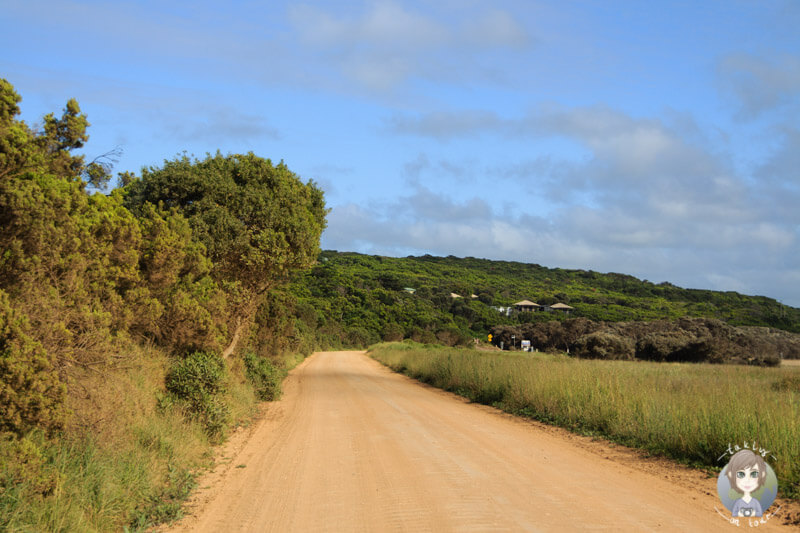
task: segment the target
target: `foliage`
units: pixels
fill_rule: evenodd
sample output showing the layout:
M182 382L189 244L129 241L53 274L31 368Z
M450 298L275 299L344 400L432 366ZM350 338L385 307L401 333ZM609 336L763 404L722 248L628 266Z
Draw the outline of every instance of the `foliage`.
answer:
M561 351L573 353L581 357L615 359L630 359L634 357L645 360L675 362L680 361L689 362L738 363L771 366L777 365L782 357L795 354L800 348L800 335L783 332L777 334L768 328L734 327L718 320L706 318L684 318L677 320L658 320L650 322L596 322L582 318L497 327L492 329L493 343L510 345L512 334L518 339L531 339L533 349L548 351Z
M325 209L322 193L312 181L305 184L282 163L276 165L253 154L223 156L219 153L202 160L193 160L185 156L165 163L162 168L144 169L141 178L127 186L126 206L138 212L148 203L176 209L188 219L195 239L205 246L217 279L240 283L249 290L261 293L279 281L286 279L292 271L310 266L317 258L319 238L325 225Z
M19 103L22 99L7 80L0 78L0 179L14 178L31 171L35 171L60 175L78 176L87 171L83 156L72 155L71 151L82 147L88 138L86 131L89 125L86 115L81 113L78 103L75 99L70 99L65 107L61 118L57 118L51 113L45 116L43 131L35 132L22 121L17 120L16 116L20 113Z
M192 232L187 220L176 211L162 212L148 203L141 210L140 224L143 236L139 263L144 286L159 306L150 313L139 313L137 322L131 329L164 345L171 346L178 351L213 349L220 349L226 340L229 311L222 288L210 276L211 262L205 254L205 247L192 239Z
M13 432L21 436L32 428L38 427L48 430L57 428L62 420L62 405L64 400L65 388L54 369L52 359L39 343L31 338L27 319L12 308L4 291L0 290L0 405L4 406L0 412L0 432Z
M98 191L109 181L114 149L88 163L79 152L88 140L88 121L75 99L68 100L60 116L48 114L36 129L19 120L21 98L8 81L0 79L0 404L0 529L18 531L100 531L148 528L154 521L174 518L194 480L190 472L207 456L209 437L217 441L231 423L238 423L251 414L257 394L277 395L282 372L260 361L249 366L260 391L247 384L245 362L234 358L229 369L217 352L239 336L257 350L259 361L269 354L289 360L294 348L308 355L315 346L316 312L304 302L297 302L282 284L296 269L310 265L316 257L325 214L322 192L312 183L304 184L284 164L275 165L252 154L167 162L164 169L146 169L140 179L128 171L119 176L123 187L104 194ZM149 368L129 383L129 370ZM258 310L266 319L248 320ZM168 372L164 360L174 360Z
M252 384L258 398L263 401L272 401L280 398L282 391L282 382L287 373L284 370L278 367L269 359L265 357L260 357L252 352L247 352L244 357L244 361L246 366L246 375Z
M31 172L21 176L0 181L0 221L4 230L0 233L0 288L6 290L16 307L27 314L44 348L55 357L59 364L92 364L106 357L113 337L128 327L140 304L148 300L135 290L139 280L137 249L142 239L136 219L122 206L119 194L88 196L83 190L81 181Z
M734 326L761 326L800 332L800 311L768 298L702 290L682 289L668 283L656 284L620 274L604 274L581 270L552 269L533 264L465 258L431 256L396 258L330 251L323 251L318 264L293 282L291 292L318 312L318 328L329 332L321 345L331 344L331 335L343 345L366 341L365 329L371 337L399 339L401 328L403 338L450 344L465 343L506 327L519 327L526 323L545 324L555 321L556 325L541 326L555 348L566 351L582 336L592 332L587 323L572 322L566 318L580 317L593 323L606 322L676 320L685 317L713 318ZM557 312L520 313L502 311L523 298L543 304L566 303L575 308L570 317ZM791 357L789 351L782 349L783 357ZM505 346L513 344L509 334ZM451 298L451 293L460 294L460 298Z
M193 160L186 156L165 162L162 168L144 169L139 179L127 178L128 183L125 187L125 206L142 217L153 206L185 216L191 229L191 239L203 246L210 265L210 274L217 286L224 291L228 317L227 331L231 334L230 343L223 354L227 357L236 347L239 339L250 328L258 310L269 297L265 294L270 290L280 289L294 271L309 267L316 259L319 249L319 238L325 226L326 211L322 191L312 182L304 183L282 163L277 165L252 153L226 156L219 153L201 160ZM205 322L210 338L222 331L210 316ZM201 304L191 308L182 307L183 314L203 313Z
M52 465L48 464L47 458L41 447L41 439L34 435L19 436L11 433L0 433L0 490L0 501L9 498L21 499L36 498L40 499L53 494L63 481L59 473ZM5 506L7 502L1 502L0 508Z
M224 429L228 421L229 409L222 396L226 391L227 370L223 359L216 354L205 352L193 352L183 359L176 362L169 371L165 379L166 389L171 396L186 407L189 416L199 419L210 436L219 436Z
M612 359L633 360L635 355L634 343L632 339L608 332L595 332L583 336L578 339L575 345L575 355L582 358L603 359Z

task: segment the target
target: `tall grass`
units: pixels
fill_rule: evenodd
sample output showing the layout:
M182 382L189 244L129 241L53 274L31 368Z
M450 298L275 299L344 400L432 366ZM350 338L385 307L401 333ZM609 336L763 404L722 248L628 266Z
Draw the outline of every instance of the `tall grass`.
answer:
M756 443L772 453L766 457L778 476L782 493L787 497L800 498L800 369L749 367L742 366L586 360L543 354L502 354L465 349L413 346L406 344L384 344L372 348L371 356L396 370L440 388L455 392L474 401L489 404L511 412L584 433L602 435L620 443L701 466L719 468L725 465L726 459L719 460L730 444Z
M211 464L212 447L224 434L212 438L202 422L185 416L180 407L160 408L157 398L163 397L164 376L171 360L164 354L155 350L149 353L139 353L129 368L105 373L94 378L82 376L83 395L76 394L70 400L73 424L61 434L48 437L37 431L16 440L0 434L0 531L19 532L69 532L144 531L151 525L180 518L182 504L195 484L195 473ZM244 374L242 361L233 361L226 385L225 403L230 407L232 421L243 423L251 417L259 400Z

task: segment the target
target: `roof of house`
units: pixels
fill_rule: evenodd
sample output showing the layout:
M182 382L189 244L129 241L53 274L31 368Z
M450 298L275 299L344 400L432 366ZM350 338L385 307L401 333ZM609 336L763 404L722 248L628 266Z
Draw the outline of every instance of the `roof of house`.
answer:
M540 307L540 305L536 303L532 302L528 300L523 300L512 305L517 306L531 306Z
M454 293L451 292L450 295L451 298L462 298L462 296L458 294Z
M574 308L568 305L561 303L557 303L552 305L551 304L551 309L574 309Z

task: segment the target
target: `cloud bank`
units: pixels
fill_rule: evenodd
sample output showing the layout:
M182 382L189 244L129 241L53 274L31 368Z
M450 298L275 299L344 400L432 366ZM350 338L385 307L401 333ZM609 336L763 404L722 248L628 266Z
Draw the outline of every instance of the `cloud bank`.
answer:
M634 117L603 105L575 108L545 106L512 120L488 111L444 112L391 116L383 126L388 135L426 138L443 143L468 139L521 138L533 144L560 137L580 147L583 157L552 156L473 168L423 154L406 164L415 190L397 201L369 206L344 205L334 207L325 244L331 247L377 253L433 253L508 259L564 267L622 271L657 281L759 294L778 282L783 284L787 301L800 301L800 290L795 283L800 277L800 210L796 209L799 181L791 179L797 167L800 133L790 128L784 132L782 145L757 169L760 179L743 174L726 151L716 151L695 128L686 128L686 121ZM486 188L501 187L504 196L514 198L510 208L499 210L477 197L458 200L459 194L419 185L440 182L447 174L456 181L481 179Z

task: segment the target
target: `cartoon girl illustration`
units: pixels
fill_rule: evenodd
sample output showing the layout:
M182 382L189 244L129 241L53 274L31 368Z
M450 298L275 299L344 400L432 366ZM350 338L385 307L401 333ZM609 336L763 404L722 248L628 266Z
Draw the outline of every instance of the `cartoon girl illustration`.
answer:
M766 481L767 475L767 469L766 464L762 457L748 449L742 449L732 456L726 473L731 489L743 496L735 501L732 510L732 517L761 517L763 513L760 501L751 495L762 487Z

